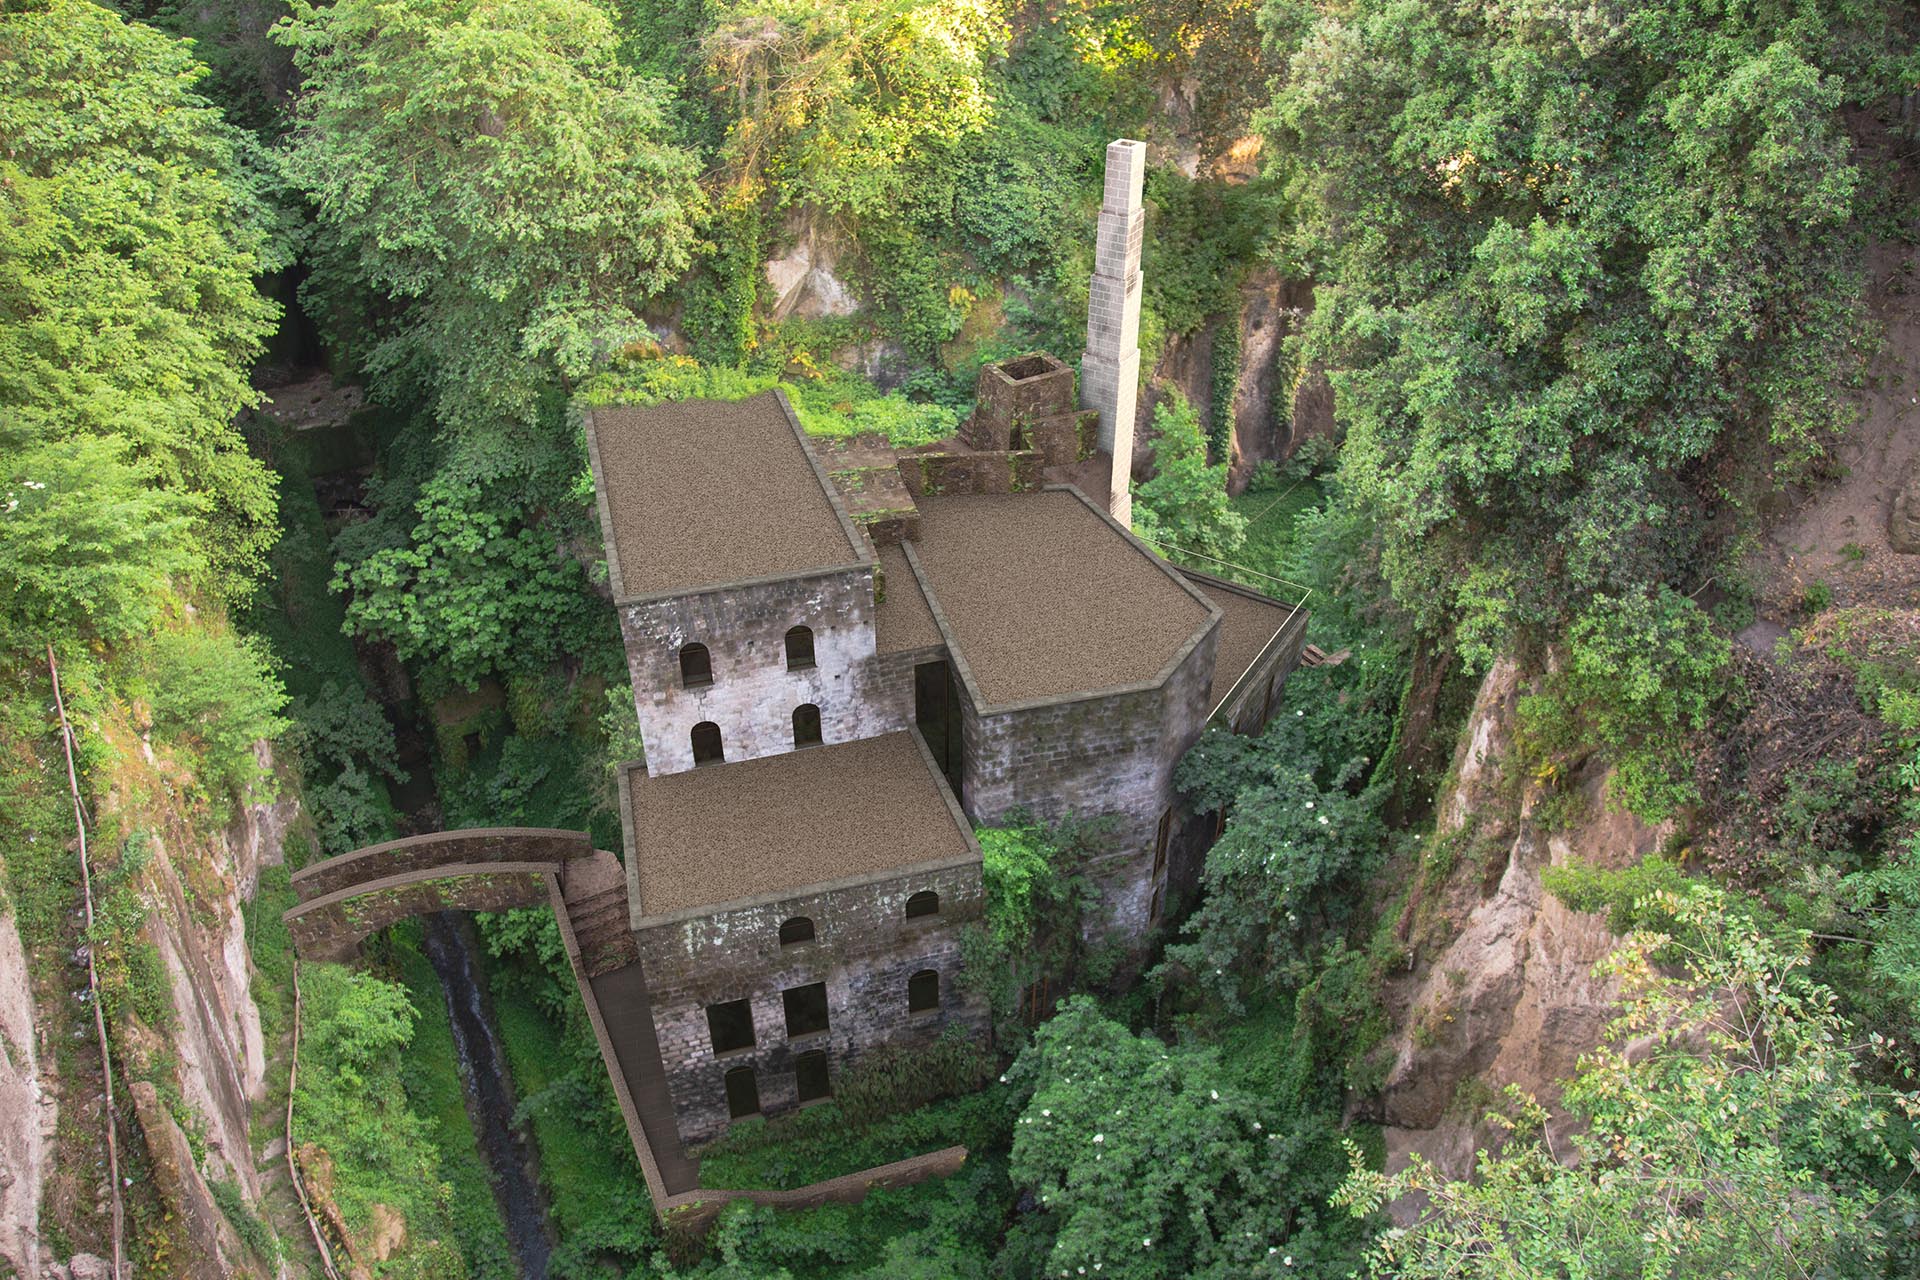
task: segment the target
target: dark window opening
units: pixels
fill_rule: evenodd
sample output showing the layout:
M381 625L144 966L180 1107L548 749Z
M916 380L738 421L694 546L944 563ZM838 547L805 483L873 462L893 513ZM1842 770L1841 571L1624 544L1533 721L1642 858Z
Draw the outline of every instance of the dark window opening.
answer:
M813 983L803 986L787 989L783 993L787 1033L790 1038L828 1031L829 1027L827 994L824 983Z
M1158 878L1166 866L1171 827L1172 811L1171 807L1163 812L1159 821L1155 839L1155 848L1153 868L1153 877Z
M826 1052L817 1050L799 1054L795 1060L795 1072L798 1101L803 1103L830 1097L831 1091Z
M727 1103L730 1119L738 1119L759 1114L761 1108L755 1074L751 1067L739 1067L727 1071L724 1078Z
M799 916L784 921L779 928L779 942L782 947L813 941L816 935L813 921L809 917Z
M698 765L725 761L720 730L715 722L705 721L694 726L690 734L694 763Z
M697 687L711 684L713 680L710 654L706 645L698 643L690 643L680 648L679 657L683 687Z
M909 896L905 908L905 917L910 920L935 915L939 912L939 898L937 893L932 891L921 891Z
M751 1048L755 1045L753 1021L749 1000L742 999L707 1006L707 1015L713 1051L718 1054Z
M938 971L929 969L917 972L910 977L908 985L909 1012L920 1012L937 1009L940 1002Z
M823 740L820 709L816 704L803 704L795 709L792 715L794 742L796 748L821 744Z
M788 670L808 669L815 665L814 638L811 629L805 626L795 626L787 631L785 638L785 646Z
M960 706L950 666L944 659L915 665L914 674L915 723L955 796L962 795L962 765L963 753Z

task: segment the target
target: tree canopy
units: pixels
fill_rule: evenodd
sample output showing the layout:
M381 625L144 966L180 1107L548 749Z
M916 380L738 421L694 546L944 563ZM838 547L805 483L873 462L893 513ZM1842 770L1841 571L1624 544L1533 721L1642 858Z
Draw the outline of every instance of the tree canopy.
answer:
M459 432L536 421L545 382L554 373L573 379L647 333L639 310L688 268L695 245L693 223L703 207L694 155L671 141L665 111L668 88L621 65L615 28L604 10L584 0L344 0L324 7L301 3L279 29L304 79L284 164L291 179L311 197L326 237L342 255L339 264L403 306L367 359L373 372L391 385L426 390L443 425Z
M245 141L194 88L203 73L180 42L84 0L0 11L0 322L0 441L19 520L40 518L57 505L80 517L65 536L51 525L11 546L30 560L5 574L28 592L57 591L30 606L44 620L56 608L71 622L104 621L127 595L195 565L209 570L206 585L236 590L259 565L276 529L272 475L248 451L233 419L257 399L246 370L277 322L278 308L255 290L254 275L278 262L256 178L242 163ZM132 488L148 482L160 492L136 498Z
M1457 625L1464 651L1483 662L1518 634L1549 637L1596 592L1625 595L1651 583L1699 581L1723 540L1722 510L1767 481L1765 467L1738 474L1731 460L1768 456L1787 475L1818 459L1851 414L1843 391L1862 366L1861 172L1852 161L1840 104L1886 81L1888 12L1877 3L1759 4L1734 19L1695 0L1588 6L1363 3L1311 11L1289 0L1272 0L1266 22L1293 54L1266 121L1299 211L1298 250L1320 281L1306 349L1330 363L1347 437L1342 473L1381 531L1383 567L1396 599L1430 632Z

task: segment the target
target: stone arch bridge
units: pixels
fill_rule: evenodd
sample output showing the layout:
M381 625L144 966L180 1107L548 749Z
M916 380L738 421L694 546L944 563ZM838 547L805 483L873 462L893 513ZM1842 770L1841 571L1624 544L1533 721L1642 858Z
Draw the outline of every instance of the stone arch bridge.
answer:
M365 937L407 917L444 910L495 911L547 903L570 920L586 951L590 970L615 967L632 957L618 953L632 945L627 927L624 881L613 855L596 851L585 832L540 828L504 827L457 830L407 837L322 860L292 874L291 885L301 902L283 915L296 949L308 959L337 960L350 956Z

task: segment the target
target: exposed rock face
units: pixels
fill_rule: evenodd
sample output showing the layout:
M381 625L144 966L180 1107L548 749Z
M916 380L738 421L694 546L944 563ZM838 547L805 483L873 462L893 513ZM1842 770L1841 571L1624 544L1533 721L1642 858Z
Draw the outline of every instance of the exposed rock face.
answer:
M1904 554L1920 554L1920 462L1910 468L1904 483L1894 497L1889 517L1888 534L1890 545L1894 551Z
M777 320L794 315L810 319L847 316L860 311L860 304L850 288L835 273L839 257L834 247L810 230L802 230L790 252L765 264L765 273L776 294L771 317Z
M1469 1174L1473 1153L1496 1137L1482 1125L1487 1101L1515 1083L1553 1108L1580 1055L1597 1045L1613 1013L1618 990L1592 970L1617 945L1602 916L1571 911L1542 889L1541 872L1548 866L1585 862L1613 868L1630 865L1659 846L1668 831L1606 809L1604 771L1573 780L1586 800L1585 817L1565 831L1547 832L1534 813L1543 791L1531 780L1513 778L1509 757L1520 678L1511 661L1501 661L1484 680L1464 736L1451 788L1441 801L1435 839L1455 841L1456 861L1437 911L1452 934L1397 993L1406 1013L1382 1097L1390 1169L1402 1166L1410 1152L1421 1151L1453 1177ZM1548 1129L1557 1138L1569 1125L1558 1116Z
M1241 290L1239 366L1232 408L1234 423L1230 488L1242 488L1257 462L1285 457L1290 441L1276 426L1275 397L1288 395L1289 388L1279 385L1278 359L1281 343L1293 327L1298 312L1288 304L1295 287L1270 268L1263 267L1251 273Z
M253 1273L242 1268L243 1249L236 1233L218 1208L200 1172L185 1134L168 1112L153 1084L138 1080L128 1087L152 1165L152 1176L172 1219L170 1258L177 1272L192 1276L230 1276Z
M148 899L153 905L146 931L158 949L170 981L174 1018L167 1045L178 1061L177 1084L185 1100L204 1126L207 1177L236 1183L251 1203L261 1195L250 1135L251 1106L264 1095L266 1049L251 989L252 973L241 906L256 890L261 867L281 862L284 835L297 814L297 804L288 796L269 804L247 806L234 826L218 839L179 849L154 836L154 855L147 872Z
M42 1094L35 1034L35 1013L24 952L12 912L0 904L0 1261L22 1276L36 1277L40 1274L39 1205L44 1171L57 1114L53 1098Z

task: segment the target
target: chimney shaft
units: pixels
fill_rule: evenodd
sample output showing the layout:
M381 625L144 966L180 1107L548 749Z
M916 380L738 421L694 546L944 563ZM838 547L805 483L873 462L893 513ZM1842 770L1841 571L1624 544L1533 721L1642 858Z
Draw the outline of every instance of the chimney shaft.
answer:
M1143 186L1147 149L1143 142L1121 139L1107 147L1103 202L1098 219L1095 266L1090 285L1087 346L1081 366L1081 407L1100 412L1099 444L1113 457L1108 508L1121 523L1131 525L1130 480L1140 356L1138 338L1142 278L1140 269L1144 231Z

